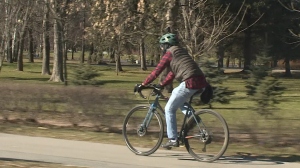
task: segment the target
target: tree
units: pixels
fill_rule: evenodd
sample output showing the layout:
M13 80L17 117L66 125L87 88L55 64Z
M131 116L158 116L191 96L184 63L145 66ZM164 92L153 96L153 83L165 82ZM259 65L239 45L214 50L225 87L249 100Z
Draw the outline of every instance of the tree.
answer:
M6 37L5 33L2 34L0 53L0 70L1 70L3 62L5 58L5 49ZM2 27L3 32L8 31L5 29L8 29L8 21L7 17L6 17L5 18L5 22L4 20L5 23L3 29ZM7 10L8 6L7 8L7 5L1 5L2 8L3 6L3 10L0 11L5 11ZM6 15L7 11L5 14L5 17L6 16Z
M49 23L49 0L45 0L44 10L43 23L43 54L42 71L42 75L51 75L50 68L50 48L49 31L50 30Z
M35 56L34 50L34 46L33 42L34 44L33 40L34 42L33 38L33 34L32 30L33 32L32 28L28 28L27 31L28 29L28 33L29 39L28 37L29 41L29 45L28 49L29 47L28 58L30 63L33 63L34 61L34 54Z
M21 10L21 5L19 5L16 11L15 20L13 25L13 29L12 46L12 58L15 63L17 60L19 48L19 45L20 43L18 39L19 39L19 31L18 33L19 27L19 21Z
M236 19L242 12L243 3L238 7L240 7L237 13L232 14L228 12L229 5L222 6L214 1L200 1L186 0L181 2L181 20L184 24L179 28L179 34L182 40L184 45L194 59L199 57L206 53L216 46L220 42L230 36L237 32L240 25L239 23L232 32L229 32L231 26L236 26L233 24Z
M19 71L23 71L23 56L24 42L26 33L26 29L27 27L28 21L32 13L32 9L34 6L32 5L34 5L32 0L27 0L27 3L25 7L25 11L23 16L22 23L20 31L20 45L18 54L17 65L17 70Z
M84 9L82 9L83 16L82 17L82 21L81 25L83 33L81 41L81 46L82 54L81 52L80 62L83 63L84 63L85 57L85 47L86 49L85 45L86 47L85 37L86 21L86 8L85 10L86 4L84 0L82 7L83 6Z
M280 86L281 82L276 78L272 76L271 71L269 67L269 62L270 64L271 57L269 57L269 48L270 48L267 43L266 43L262 49L262 51L257 55L257 59L258 65L254 66L251 67L250 76L246 83L247 83L246 88L248 89L247 94L248 95L249 95L251 100L255 102L255 106L251 108L261 115L267 117L273 114L276 109L277 111L276 105L280 103L279 98L283 92L282 92L285 88Z
M242 46L243 52L244 66L244 70L249 70L250 66L251 66L252 60L255 60L256 44L259 45L257 46L262 45L257 43L260 36L256 36L259 35L262 30L260 26L265 23L262 20L267 12L267 8L268 10L272 1L273 0L262 0L264 1L256 0L246 0L244 1L244 5L246 8L246 12L243 18L237 18L242 22L241 29L238 31L244 33L239 35L243 38L243 48ZM231 4L231 6L228 10L232 13L236 13L239 9L242 3L241 1L227 0L221 0L222 5L223 4ZM271 13L274 14L274 12Z
M64 25L64 20L66 15L66 11L70 2L70 0L50 0L50 3L51 7L49 8L54 17L53 23L54 31L54 48L53 59L54 57L53 64L53 71L49 81L59 82L63 82L64 81L63 70L63 45L64 33L63 29Z
M12 24L12 20L13 14L12 16L13 10L13 5L11 1L12 0L5 0L6 5L7 3L6 14L6 27L5 31L6 37L6 42L5 46L6 52L6 58L7 62L11 63L13 62L12 55L12 37L11 30Z
M284 14L279 23L285 28L285 32L286 34L288 29L289 36L281 36L280 39L281 45L283 45L286 50L282 51L278 51L278 48L275 47L276 51L275 52L276 54L281 53L282 55L276 57L284 58L285 68L285 76L289 77L292 76L290 64L290 61L293 60L299 59L299 47L298 47L300 40L299 42L300 37L299 33L300 31L298 23L299 23L298 16L299 16L300 8L300 2L296 0L278 0L279 4L280 3L281 7L285 9L283 12ZM288 20L284 18L289 18Z
M2 35L1 41L0 56L0 71L3 61L6 59L7 62L12 63L14 60L14 56L16 48L15 47L16 34L18 33L16 27L18 24L19 19L19 15L22 11L21 10L22 5L25 6L24 9L26 8L26 5L23 5L24 1L20 2L19 0L5 0L4 2L0 2L1 6L3 7L2 11L3 11L2 15L4 19L2 23L3 26L1 30L3 32Z
M170 0L166 1L165 5L167 8L166 15L165 20L166 18L166 33L172 33L177 34L177 30L176 21L178 13L179 5L179 1L177 0ZM168 66L161 74L160 81L159 79L160 83L164 81L170 71L170 69ZM172 92L173 88L173 82L171 83L164 88L170 93Z
M93 13L91 17L92 27L89 31L98 34L102 41L106 42L101 44L110 50L109 54L114 57L116 64L116 72L122 71L121 60L121 51L126 37L125 34L126 26L127 28L129 18L127 16L128 9L127 11L126 6L127 8L125 1L120 2L104 0L105 1L96 1L94 5L91 5Z

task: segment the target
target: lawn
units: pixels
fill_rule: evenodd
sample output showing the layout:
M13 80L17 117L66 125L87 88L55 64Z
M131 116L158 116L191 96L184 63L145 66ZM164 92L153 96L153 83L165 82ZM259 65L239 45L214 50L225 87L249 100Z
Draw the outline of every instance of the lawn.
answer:
M83 87L69 86L65 87L63 83L48 82L50 76L41 75L41 59L35 59L35 63L27 63L24 58L24 72L16 71L16 63L11 64L5 63L0 74L0 80L2 87L10 87L11 93L15 94L13 88L17 88L19 93L28 95L31 93L39 94L30 89L49 88L48 96L47 102L42 104L41 111L36 112L38 105L31 104L37 99L18 99L18 107L26 106L26 109L16 109L16 105L12 108L13 104L9 106L8 110L2 111L2 119L8 115L8 121L2 120L0 124L0 132L38 136L42 136L81 140L106 143L124 144L121 134L121 126L125 115L132 107L138 104L144 104L148 102L133 94L133 86L137 83L141 83L154 68L149 66L147 71L142 71L139 66L128 64L123 66L123 72L116 74L114 64L102 65L92 65L102 75L96 79L102 83L98 87L85 90L86 94L79 92L77 98L86 102L89 106L82 105L77 101L76 107L83 107L80 112L68 111L68 103L58 100L52 101L48 98L59 93L68 94L76 90L82 90ZM297 155L300 148L300 118L299 113L300 103L300 78L280 78L283 86L287 88L282 95L281 102L277 106L280 110L274 111L274 115L267 118L261 116L250 109L255 104L247 98L245 84L246 79L242 79L241 76L234 74L229 74L229 78L223 85L237 92L231 98L230 104L213 104L213 109L221 114L225 119L229 126L231 137L231 143L226 154L235 154L239 152L246 152L261 156L262 155L279 156L280 154ZM68 72L70 75L78 64L78 60L68 60ZM30 115L35 115L36 122L32 123L23 120ZM93 108L88 110L84 107L91 107L88 101L98 105ZM177 112L178 123L181 123L183 115ZM96 122L91 120L96 113L98 117ZM196 109L207 108L207 106L194 106ZM101 137L105 137L111 139L103 141ZM4 98L2 102L7 102L11 100ZM92 99L82 99L93 95ZM174 86L179 85L175 81ZM27 87L29 91L24 91ZM107 134L111 136L104 136Z

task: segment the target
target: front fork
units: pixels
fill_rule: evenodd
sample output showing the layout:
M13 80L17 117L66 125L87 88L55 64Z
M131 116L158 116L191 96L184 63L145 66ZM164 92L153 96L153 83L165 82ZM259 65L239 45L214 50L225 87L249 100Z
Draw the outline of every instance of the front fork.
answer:
M143 132L147 130L148 126L149 126L151 121L154 114L154 111L155 109L153 104L151 104L151 105L148 112L147 113L147 114L143 122L140 127L140 131Z

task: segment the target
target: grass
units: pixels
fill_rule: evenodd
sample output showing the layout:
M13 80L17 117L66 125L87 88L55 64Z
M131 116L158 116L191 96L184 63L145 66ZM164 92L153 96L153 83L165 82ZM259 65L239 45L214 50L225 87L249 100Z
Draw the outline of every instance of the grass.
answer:
M275 112L273 116L266 118L260 116L249 108L255 104L247 99L245 84L246 80L235 74L228 74L231 78L223 85L237 92L232 98L230 104L214 104L213 108L223 116L229 125L232 141L226 153L232 155L239 153L250 153L256 156L261 156L278 157L282 154L288 155L298 159L292 159L295 161L299 161L298 151L300 150L299 142L300 138L299 130L300 128L300 120L299 111L300 105L299 101L300 91L300 78L281 78L282 84L287 88L282 97L281 103L276 106L280 109ZM96 132L92 129L88 129L81 127L59 127L35 124L21 123L0 123L0 132L36 136L42 136L78 140L97 142L120 144L125 144L120 133L114 133ZM119 90L125 90L129 98L133 101L130 107L126 107L121 111L107 111L106 114L119 114L114 123L119 123L118 128L122 124L122 120L129 109L134 105L147 103L147 101L133 95L133 88L134 84L143 82L144 80L154 67L148 67L148 71L143 71L137 66L123 66L124 71L116 75L114 64L106 65L93 65L98 71L102 75L96 79L103 83L99 87L106 89ZM35 63L27 63L24 58L24 71L20 72L15 70L17 66L16 63L11 64L5 63L0 74L0 83L18 83L25 87L30 84L49 85L55 85L62 88L63 83L56 83L48 81L50 77L41 75L41 60L36 58ZM78 62L77 60L68 60L68 73L72 73ZM178 112L178 123L181 123L183 115ZM244 139L239 136L246 133L248 137ZM207 106L195 106L196 110ZM52 115L45 113L44 117ZM112 115L109 121L112 121L114 116ZM179 85L175 81L174 86ZM112 96L117 92L111 92Z

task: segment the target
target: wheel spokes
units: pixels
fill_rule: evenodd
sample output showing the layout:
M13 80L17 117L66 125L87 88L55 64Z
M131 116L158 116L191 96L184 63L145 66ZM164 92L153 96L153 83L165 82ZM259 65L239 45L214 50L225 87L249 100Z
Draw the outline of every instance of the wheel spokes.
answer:
M200 161L212 161L219 158L225 151L227 147L228 139L228 132L227 125L225 129L224 126L224 120L220 119L215 115L210 113L198 113L198 114L201 119L201 121L192 128L189 128L187 132L185 134L185 140L187 149L192 156L196 159ZM191 124L189 123L189 125L193 125Z
M163 127L162 122L160 116L156 113L152 113L150 119L145 119L146 116L150 116L148 114L149 108L144 108L140 107L129 113L124 122L123 131L123 135L125 139L126 144L130 150L137 154L142 155L148 155L152 153L158 148L160 144L163 137ZM147 128L144 126L147 125Z

